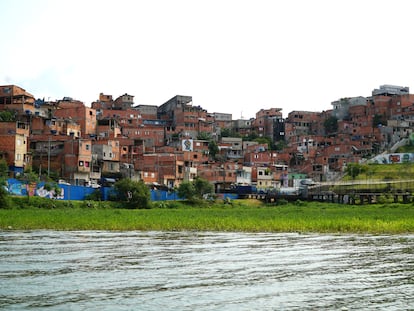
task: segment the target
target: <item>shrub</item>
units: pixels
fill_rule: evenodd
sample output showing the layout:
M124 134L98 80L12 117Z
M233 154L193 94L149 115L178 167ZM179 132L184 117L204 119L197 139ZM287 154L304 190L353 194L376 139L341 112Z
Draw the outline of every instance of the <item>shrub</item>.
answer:
M0 186L0 207L3 208L7 208L11 207L11 204L7 190L1 185Z
M84 208L97 208L98 204L97 206L97 202L88 200L84 200L82 203L81 207Z
M214 192L214 186L206 180L202 178L198 177L194 181L190 182L184 182L180 184L177 190L177 193L179 197L187 199L188 201L192 201L196 203L200 202L210 194Z
M298 199L299 200L297 200L293 203L297 206L305 206L306 204L306 202L302 201Z
M96 189L96 190L89 194L85 196L85 200L97 201L101 201L101 196L102 198L101 191L98 189Z
M117 200L123 202L125 207L130 208L150 208L150 191L148 187L141 181L133 181L129 179L121 179L114 184L115 194Z
M173 208L177 208L179 207L179 203L178 202L170 201L161 201L159 202L154 202L153 205L154 207L159 208L166 208L170 209Z
M279 205L287 205L289 202L285 199L280 199L276 201L276 204Z

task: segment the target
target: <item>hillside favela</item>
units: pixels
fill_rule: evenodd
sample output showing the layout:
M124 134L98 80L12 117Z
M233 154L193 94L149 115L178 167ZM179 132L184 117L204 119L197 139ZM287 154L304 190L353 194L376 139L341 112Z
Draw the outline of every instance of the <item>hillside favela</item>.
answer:
M39 98L24 86L4 85L0 88L0 159L6 162L9 170L7 188L10 194L39 196L70 200L83 198L94 191L101 191L102 199L108 198L105 191L119 180L128 179L144 182L151 190L153 200L165 200L184 182L192 181L199 177L213 185L215 194L219 196L232 195L235 199L254 194L276 193L283 194L297 193L303 185L314 185L338 181L343 177L350 163L398 163L412 160L412 153L396 153L397 148L411 143L414 115L414 97L406 86L384 85L367 92L371 96L345 97L332 100L324 111L283 111L279 108L259 109L254 117L236 119L232 114L208 111L208 107L200 107L192 96L176 95L158 106L135 103L133 94L97 94L97 100L89 104L70 97L52 101ZM55 193L43 185L49 180L54 180L63 191ZM29 171L37 174L38 182L25 183L23 176Z

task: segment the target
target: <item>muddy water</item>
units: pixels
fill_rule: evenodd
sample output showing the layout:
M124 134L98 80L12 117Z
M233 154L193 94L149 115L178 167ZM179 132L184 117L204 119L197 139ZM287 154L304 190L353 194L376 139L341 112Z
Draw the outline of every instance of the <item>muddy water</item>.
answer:
M399 236L241 233L182 232L33 231L0 231L0 310L7 310L331 310L335 309L352 310L401 310L414 309L414 235Z

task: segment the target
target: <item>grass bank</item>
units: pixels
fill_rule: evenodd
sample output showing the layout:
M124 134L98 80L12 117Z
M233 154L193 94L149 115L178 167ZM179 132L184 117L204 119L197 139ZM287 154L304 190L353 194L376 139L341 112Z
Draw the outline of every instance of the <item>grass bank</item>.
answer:
M130 210L119 208L79 207L77 203L61 208L22 208L0 209L0 229L7 230L51 229L56 230L147 230L176 231L185 230L212 231L276 232L309 232L332 233L356 233L387 234L414 233L414 206L410 204L389 204L356 206L325 203L306 202L276 206L264 205L257 202L238 201L231 205L214 205L207 207L191 207L176 203L174 206L165 206L142 210Z

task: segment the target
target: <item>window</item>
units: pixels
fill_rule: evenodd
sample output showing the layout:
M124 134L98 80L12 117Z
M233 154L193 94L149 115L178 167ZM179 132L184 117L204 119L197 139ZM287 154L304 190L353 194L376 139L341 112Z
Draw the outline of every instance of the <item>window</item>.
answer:
M79 161L79 166L83 167L84 165L84 161Z
M86 144L85 148L86 150L90 150L90 145L88 144Z

